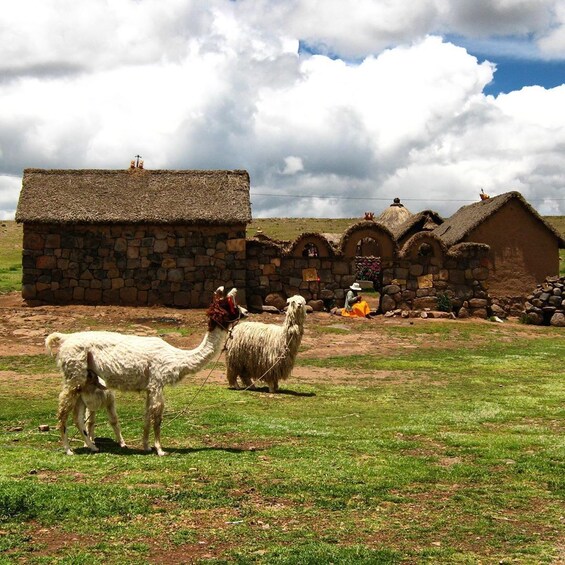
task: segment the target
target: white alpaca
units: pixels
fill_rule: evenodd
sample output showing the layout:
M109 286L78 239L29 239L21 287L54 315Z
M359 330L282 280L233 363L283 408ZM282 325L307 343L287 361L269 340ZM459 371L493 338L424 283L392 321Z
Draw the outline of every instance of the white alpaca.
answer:
M223 294L223 286L215 292L214 300L207 312L208 320L208 330L201 344L193 350L184 350L176 348L159 338L135 336L103 331L79 332L71 334L53 333L46 338L46 346L50 352L56 343L60 344L57 361L64 378L63 389L59 397L58 420L64 446L68 453L67 422L69 414L73 411L81 392L91 373L104 380L109 388L130 391L146 391L146 406L143 436L143 448L149 452L149 436L151 421L153 425L155 450L160 457L165 454L161 446L160 431L164 406L163 387L180 381L189 374L196 373L221 352L231 326L240 316L240 311L235 302L235 291L231 292L226 298Z
M306 311L305 306L305 300L302 296L296 295L287 300L288 306L283 326L258 322L249 322L243 323L234 328L227 344L226 357L227 378L230 386L239 389L237 379L239 376L246 387L251 387L259 381L263 381L268 384L270 393L277 392L279 381L288 378L292 371L303 334Z

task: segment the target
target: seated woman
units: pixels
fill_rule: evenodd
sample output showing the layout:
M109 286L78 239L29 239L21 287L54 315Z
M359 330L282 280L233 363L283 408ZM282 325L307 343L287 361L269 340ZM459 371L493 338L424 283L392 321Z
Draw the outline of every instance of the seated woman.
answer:
M358 294L362 289L360 285L356 282L350 286L346 295L344 308L341 311L341 315L350 317L354 316L359 317L371 317L371 310L369 304Z

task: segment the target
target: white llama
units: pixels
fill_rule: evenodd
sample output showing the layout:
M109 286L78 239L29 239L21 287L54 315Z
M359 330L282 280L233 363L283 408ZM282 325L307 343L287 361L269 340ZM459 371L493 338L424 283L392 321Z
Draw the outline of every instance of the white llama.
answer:
M74 409L81 392L91 373L104 380L108 388L129 391L146 391L146 405L143 435L143 448L150 452L149 441L150 426L153 422L155 450L160 457L165 454L161 446L160 433L164 403L163 389L165 385L177 383L189 374L196 373L221 352L230 328L240 317L240 310L235 301L235 291L230 292L226 298L221 286L216 292L212 303L207 312L208 330L201 344L193 350L184 350L176 348L159 338L135 336L103 331L78 332L71 334L53 333L46 338L46 346L50 352L55 344L60 343L57 361L63 375L63 389L59 397L58 420L64 446L68 454L67 418ZM87 434L81 429L86 442Z
M277 392L279 381L288 378L292 371L304 330L304 323L306 314L305 299L298 294L286 300L288 305L285 320L282 326L257 322L248 322L240 324L233 329L226 348L226 359L227 377L230 387L239 388L237 379L239 376L246 387L251 387L259 381L267 382L270 393Z

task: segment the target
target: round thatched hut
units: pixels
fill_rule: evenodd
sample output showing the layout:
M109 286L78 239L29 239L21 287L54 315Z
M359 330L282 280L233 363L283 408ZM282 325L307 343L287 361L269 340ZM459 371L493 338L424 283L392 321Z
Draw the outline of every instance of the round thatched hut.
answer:
M382 212L379 216L375 218L375 221L382 224L392 231L397 226L401 224L413 216L413 214L401 203L399 198L395 198L392 204Z

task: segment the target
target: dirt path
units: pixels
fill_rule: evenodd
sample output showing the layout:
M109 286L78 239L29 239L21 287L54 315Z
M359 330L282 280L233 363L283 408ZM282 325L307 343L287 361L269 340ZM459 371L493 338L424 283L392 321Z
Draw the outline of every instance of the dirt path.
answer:
M157 306L153 307L89 306L82 305L29 307L21 298L19 293L0 295L0 356L21 355L36 355L44 353L44 340L48 334L55 331L68 332L91 330L107 330L140 335L160 336L173 345L182 348L192 348L199 344L205 332L206 318L204 309L183 310ZM498 332L498 339L506 339L505 332L516 330L517 322L509 323L502 326L479 320L468 321L407 319L378 317L370 320L338 317L325 313L312 313L307 317L300 355L305 358L311 357L322 358L327 356L365 354L387 355L392 351L438 346L433 338L425 335L407 337L398 332L386 332L384 328L436 324L451 324L454 329L463 327L467 323L485 323L485 339L494 332ZM311 369L302 367L295 369L305 378L340 378L335 370ZM262 314L252 314L249 319L278 324L283 323L284 315ZM520 332L531 331L538 334L542 327L520 326ZM451 347L449 341L444 341L440 347Z
M91 330L107 330L140 335L160 335L174 345L181 347L191 347L199 343L205 330L205 309L183 310L161 307L86 306L82 305L29 307L16 292L5 295L0 295L0 355L30 355L44 353L44 338L53 331L68 332ZM395 344L382 342L382 335L369 330L385 323L395 323L379 317L372 320L339 318L326 313L313 313L308 316L302 346L307 356L315 352L316 356L387 348ZM250 320L259 320L263 322L280 324L284 320L284 315L262 314L250 314ZM335 331L326 333L310 331L309 326L330 327ZM363 340L351 339L358 331L363 331Z

